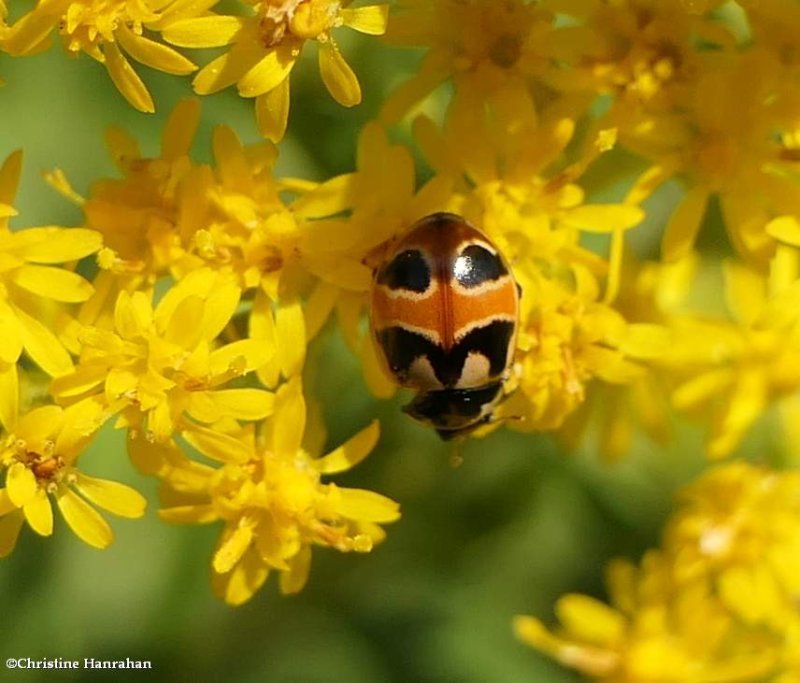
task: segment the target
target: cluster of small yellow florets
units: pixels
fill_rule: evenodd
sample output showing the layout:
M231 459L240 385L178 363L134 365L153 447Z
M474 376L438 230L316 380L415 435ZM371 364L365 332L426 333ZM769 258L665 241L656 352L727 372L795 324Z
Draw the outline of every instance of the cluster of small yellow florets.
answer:
M562 597L555 607L561 627L551 632L535 617L517 616L514 627L522 640L596 680L623 683L650 681L674 682L795 681L800 671L800 614L797 607L800 585L800 472L775 472L743 463L733 463L713 468L680 494L677 507L666 528L662 548L648 552L638 566L618 559L609 566L610 606L588 596L573 594Z
M193 49L230 46L229 50L200 69L192 82L196 92L204 96L236 84L241 96L255 99L258 125L264 136L278 141L285 132L289 108L289 77L307 41L318 42L320 75L332 96L347 108L361 102L360 83L333 40L333 29L346 26L366 34L379 35L385 32L388 10L385 4L348 8L348 0L242 0L233 7L238 13L229 15L212 12L219 0L182 1L173 0L39 0L34 8L6 26L6 6L0 2L0 49L14 56L32 55L50 47L53 34L59 34L65 50L73 57L84 52L105 66L117 90L140 112L154 112L155 106L149 91L129 60L169 74L187 75L199 70L197 65L170 45Z
M175 48L229 47L195 75L194 90L206 95L235 84L243 97L253 97L262 139L245 145L228 125L213 130L211 163L200 163L189 153L201 115L198 101L181 101L167 123L158 154L146 154L124 130L111 129L106 138L119 175L94 183L83 198L57 169L48 180L83 210L82 226L9 228L22 155L12 153L0 171L0 467L0 556L11 552L23 521L41 535L53 532L51 498L79 537L100 548L111 542L111 529L91 504L128 518L143 514L143 498L121 484L91 478L79 471L79 455L103 423L126 429L129 456L141 470L162 480L163 519L183 523L221 522L224 529L212 562L215 589L231 604L243 603L276 569L285 593L299 590L307 577L312 544L365 553L384 537L380 525L398 518L396 503L376 493L342 488L321 480L363 459L378 441L374 424L322 457L324 430L307 422L302 378L307 346L334 316L377 397L393 393L363 324L372 271L394 239L432 211L455 211L483 230L506 256L522 292L516 356L495 421L475 433L480 437L502 424L523 432L550 430L574 439L591 420L600 421L603 447L612 455L624 455L638 420L653 437L668 438L668 405L706 421L710 457L730 456L762 412L777 406L795 451L800 453L800 130L796 113L800 98L800 8L781 0L747 3L677 0L397 0L392 7L327 0L264 0L224 6L237 14L215 13L216 1L40 0L29 13L8 20L0 0L0 50L17 56L38 52L58 33L69 53L85 52L104 64L118 89L138 110L153 111L152 99L127 58L170 73L187 74L198 68ZM711 672L673 680L729 680L714 667L733 667L727 655L762 632L770 652L736 680L748 680L782 668L790 655L780 649L796 627L795 588L756 558L732 574L702 564L721 542L732 553L747 541L736 524L773 524L749 508L794 501L795 478L736 466L708 476L691 495L697 510L720 478L737 477L765 500L726 494L725 520L688 542L688 522L675 522L669 548L647 557L640 570L615 570L615 585L628 581L616 613L576 597L563 602L569 640L549 636L536 622L520 622L528 640L592 675L613 680L646 680L633 653L673 645L685 673L700 662ZM273 169L289 115L289 76L306 41L318 42L321 78L334 98L347 107L360 102L360 85L332 39L340 25L377 36L386 30L389 43L427 48L418 73L400 85L361 132L353 171L319 182L277 176ZM421 185L410 148L389 142L388 127L406 120L428 168ZM737 585L787 597L766 615L734 600ZM694 623L686 611L708 615L721 639L695 653ZM671 215L648 215L648 199L666 185L682 195ZM453 93L438 121L427 115L426 98L448 82ZM660 234L660 254L630 247L630 230ZM776 557L797 550L794 535L777 533L764 542Z

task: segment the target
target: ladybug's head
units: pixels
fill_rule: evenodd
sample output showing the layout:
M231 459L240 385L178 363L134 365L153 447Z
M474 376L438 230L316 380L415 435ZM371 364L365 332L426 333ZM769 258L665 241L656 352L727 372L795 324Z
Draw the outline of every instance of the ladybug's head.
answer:
M453 388L424 392L417 395L411 403L404 407L404 411L417 420L433 427L444 441L460 435L464 435L490 420L495 406L502 397L502 380L479 387L462 389Z

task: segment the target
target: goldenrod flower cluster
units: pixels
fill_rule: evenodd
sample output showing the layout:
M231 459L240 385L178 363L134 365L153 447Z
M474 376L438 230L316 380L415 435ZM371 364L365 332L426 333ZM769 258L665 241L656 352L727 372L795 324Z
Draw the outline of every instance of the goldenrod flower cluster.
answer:
M796 471L777 472L743 463L716 466L680 493L677 508L667 524L662 547L647 553L638 566L619 559L609 566L608 578L611 606L584 595L573 594L562 597L555 608L561 626L552 632L534 617L517 616L514 627L521 639L596 680L622 682L660 681L673 682L794 681L800 673L800 615L797 610L800 570L800 477Z
M171 75L188 75L197 71L192 84L198 94L211 94L236 83L241 96L255 98L257 122L264 136L277 141L284 135L289 107L289 76L307 40L318 42L320 75L332 96L344 106L351 107L362 101L359 81L338 48L332 30L345 25L365 34L380 35L385 32L388 10L387 4L350 8L347 0L243 0L235 5L236 14L219 14L212 11L220 0L38 0L35 7L6 26L6 6L0 3L0 50L15 56L32 55L49 48L55 33L59 35L67 53L74 57L83 52L104 65L117 89L133 107L143 112L153 112L156 106L148 89L130 60ZM198 65L171 45L188 49L232 46L229 50L198 70Z
M762 414L777 407L791 451L800 449L800 127L799 8L786 0L739 3L708 0L399 0L389 5L327 0L39 0L28 13L8 18L0 1L0 50L19 57L45 50L57 33L69 54L84 52L105 65L115 86L136 109L152 112L154 102L130 60L176 75L194 73L194 91L204 96L235 85L241 96L254 99L261 139L243 142L227 124L213 129L209 163L191 154L202 113L198 100L184 100L171 112L157 153L146 152L128 132L112 127L105 137L118 173L79 192L57 168L47 180L83 211L81 226L10 227L22 156L14 152L0 169L0 472L0 555L11 553L24 522L40 536L53 533L52 500L76 535L96 548L109 545L113 532L95 507L126 518L143 515L144 498L123 484L93 478L81 470L80 455L103 424L125 430L129 457L139 469L161 481L161 518L181 524L217 524L223 529L211 561L214 591L231 605L248 601L274 570L284 594L301 590L309 573L312 546L368 553L399 516L397 503L375 492L341 487L327 478L358 464L378 443L377 422L325 454L325 430L306 409L303 378L308 347L327 324L338 324L376 398L393 394L365 321L372 271L419 218L436 211L457 212L486 233L510 263L522 293L516 355L494 420L473 433L480 438L503 426L522 432L549 431L574 442L593 424L607 455L622 456L639 429L659 440L668 439L673 410L704 422L710 458L730 457ZM713 470L686 493L660 548L635 567L619 563L611 570L614 608L574 595L558 604L564 632L554 636L535 620L521 619L518 630L529 642L596 678L621 681L750 680L791 672L797 663L798 481L793 474L734 464ZM425 51L419 69L384 101L379 116L361 129L352 171L319 181L278 175L274 168L290 117L290 76L307 41L317 42L320 76L331 95L345 107L359 104L361 86L333 38L341 26ZM653 211L651 197L667 190L680 196L667 216ZM178 50L222 48L201 68ZM407 126L414 146L394 142L394 125Z

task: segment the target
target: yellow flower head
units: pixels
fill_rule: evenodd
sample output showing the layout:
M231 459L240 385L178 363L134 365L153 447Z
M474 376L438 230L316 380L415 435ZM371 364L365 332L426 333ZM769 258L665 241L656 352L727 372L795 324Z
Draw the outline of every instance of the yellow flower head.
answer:
M313 457L303 446L315 437L305 434L306 412L300 381L295 377L277 391L275 412L255 436L252 429L211 435L200 431L187 435L188 442L204 455L222 464L217 466L202 465L176 453L174 448L162 447L159 453L148 452L147 445L141 441L132 445L135 457L165 482L163 518L176 523L206 523L221 520L225 526L212 561L214 591L228 603L238 605L250 599L267 578L271 570L280 572L282 593L295 593L302 589L309 573L312 545L327 546L343 552L368 552L386 536L379 525L399 519L398 505L390 499L370 491L344 488L320 481L322 476L346 471L363 459L377 442L379 430L376 422L324 457Z
M453 78L456 90L450 108L460 108L462 95L483 98L490 109L500 112L510 103L523 99L532 110L533 102L528 86L533 78L541 75L549 66L554 14L530 0L400 0L387 37L391 42L402 45L429 47L428 52L418 74L400 87L384 105L382 116L388 122L396 122L415 104L446 80Z
M160 154L155 157L144 157L137 141L124 130L113 126L106 132L106 141L111 158L122 174L122 178L104 178L93 183L87 199L78 196L59 172L50 174L50 179L59 191L80 205L84 213L86 226L102 234L105 248L99 258L100 266L118 276L128 276L127 289L150 288L157 277L168 274L186 257L186 252L196 231L208 223L205 209L209 203L205 193L209 185L210 169L193 164L189 157L189 152L200 117L199 103L193 99L179 101L169 119L163 133Z
M48 374L57 375L72 369L72 360L60 341L47 325L55 316L55 305L84 301L92 295L93 287L78 274L54 265L77 260L97 251L101 245L101 236L96 232L84 229L65 229L54 227L37 227L11 232L7 220L16 213L12 206L20 174L22 157L21 152L14 152L0 167L0 330L0 421L8 426L16 411L16 365L23 349Z
M515 626L519 638L593 679L621 683L637 683L643 681L718 683L794 680L800 658L799 620L797 610L800 569L800 479L795 472L774 472L740 463L713 469L681 493L678 510L669 522L662 549L648 552L638 568L624 561L613 562L608 575L612 606L583 595L568 595L560 599L555 607L561 626L553 633L534 617L516 617Z
M5 45L7 52L16 55L32 54L48 44L50 35L55 29L59 33L68 52L74 55L84 52L105 65L114 84L131 105L143 112L154 112L153 98L131 65L125 53L142 64L167 73L181 75L190 73L197 68L193 63L171 48L146 36L145 30L157 32L167 22L202 12L216 0L195 3L177 2L167 3L150 0L39 0L36 7L16 22L9 30Z
M193 87L199 95L216 92L236 83L241 97L256 97L256 114L259 128L264 136L276 141L282 138L287 125L289 106L289 77L307 40L318 42L320 74L329 92L340 104L350 107L361 102L361 90L357 78L341 54L332 36L332 29L344 25L366 34L379 35L385 31L388 12L388 5L373 5L355 8L344 7L350 3L337 0L261 0L247 2L249 12L246 16L212 15L175 21L166 26L163 37L170 42L183 47L204 48L232 45L231 49L205 66L196 76Z
M593 2L564 4L556 0L545 0L544 5L566 13L571 19L555 31L552 39L557 56L565 67L550 74L550 82L565 92L588 91L595 94L613 94L615 115L625 117L643 109L663 109L674 104L682 86L692 78L697 66L696 38L701 37L709 45L732 47L736 40L724 24L711 21L707 13L721 2L701 2L685 0L626 0L610 3Z
M714 469L683 491L679 499L679 509L672 517L666 529L664 548L672 557L676 581L686 583L702 579L710 581L725 607L745 623L781 630L798 617L796 607L800 592L800 475L797 471L773 472L743 463Z
M800 292L797 257L788 246L773 262L769 279L739 263L729 262L724 269L726 301L730 315L727 319L718 313L716 317L695 313L675 316L671 322L674 343L662 361L676 386L672 394L672 402L678 409L711 418L707 449L710 457L725 457L734 450L746 432L770 405L794 396L800 387L800 314L797 303Z
M86 401L65 410L51 405L37 408L21 416L0 442L0 468L5 474L5 488L0 489L0 557L7 556L13 549L24 520L37 534L51 536L53 529L52 497L67 523L81 540L94 547L105 548L113 541L113 534L108 524L90 503L116 515L131 518L143 516L146 502L140 494L127 486L114 482L87 476L76 468L75 462L105 418L100 403Z
M163 441L191 418L201 423L211 423L223 418L260 419L271 412L273 402L271 393L257 389L220 389L222 385L257 368L269 359L274 350L262 343L246 340L216 347L215 340L228 323L238 304L240 292L236 285L206 270L198 270L172 287L154 309L148 296L141 292L118 294L114 311L113 328L85 327L77 334L82 347L80 361L74 371L56 378L50 392L62 402L86 396L97 396L111 412L125 411L118 426L132 426L143 430L147 439Z

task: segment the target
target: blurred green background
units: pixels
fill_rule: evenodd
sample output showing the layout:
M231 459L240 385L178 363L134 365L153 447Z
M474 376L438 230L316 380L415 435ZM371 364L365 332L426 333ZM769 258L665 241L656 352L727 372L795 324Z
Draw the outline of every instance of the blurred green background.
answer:
M613 556L637 557L656 542L674 489L698 468L702 437L695 429L676 424L678 437L667 453L642 438L621 465L603 465L589 444L576 453L564 453L548 435L526 436L501 430L485 440L467 443L462 467L450 466L450 448L399 412L406 395L387 403L369 397L357 364L330 326L312 348L306 387L321 400L333 447L378 416L384 431L379 446L363 464L336 481L379 491L402 503L403 519L389 528L388 541L364 557L315 548L310 582L301 595L282 599L273 580L247 605L233 609L213 598L208 581L209 562L218 527L187 528L168 526L157 520L156 483L139 475L125 458L122 434L106 427L82 461L85 472L128 482L147 494L151 505L143 521L112 520L117 541L103 553L83 545L58 518L54 537L43 540L26 528L13 555L0 563L0 656L39 658L147 659L153 661L153 677L175 680L300 681L338 682L411 681L486 683L571 681L577 678L515 640L510 624L514 613L530 613L549 620L557 596L574 590L603 596L603 566ZM42 55L17 60L0 54L0 74L8 84L0 90L0 158L23 146L26 160L14 227L80 223L80 212L42 182L41 173L58 165L82 194L94 179L115 174L103 144L103 129L114 123L135 132L146 154L156 154L164 121L178 99L190 94L189 82L137 67L154 94L159 112L151 117L136 112L119 96L102 67L87 57L69 60L58 47ZM319 179L353 168L358 127L375 115L384 94L418 62L419 54L383 47L378 41L342 36L343 50L361 78L366 102L356 110L343 110L325 94L316 72L314 47L292 77L292 111L289 135L280 147L279 172ZM221 122L232 126L246 143L257 140L251 103L227 92L205 99L195 157L209 160L211 127ZM94 672L0 671L2 680L95 679ZM407 139L407 129L392 134Z

